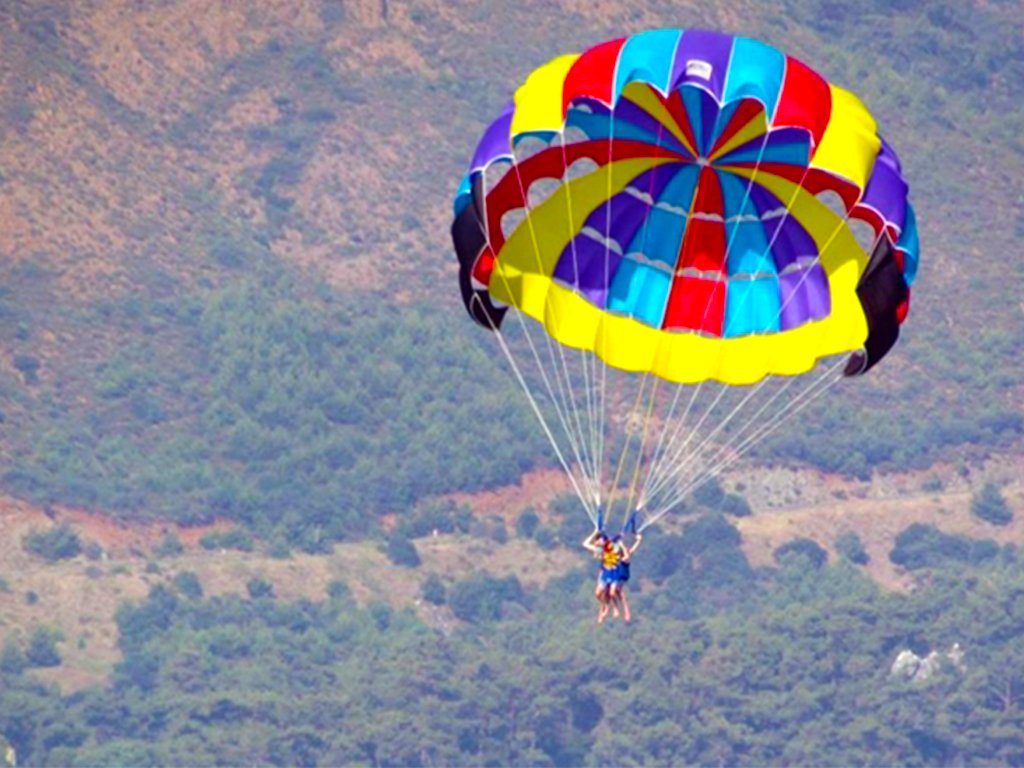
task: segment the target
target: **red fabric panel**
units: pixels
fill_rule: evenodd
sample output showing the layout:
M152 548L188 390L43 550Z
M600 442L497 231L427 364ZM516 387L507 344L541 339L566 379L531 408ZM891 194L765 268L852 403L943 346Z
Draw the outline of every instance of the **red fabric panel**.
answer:
M561 178L567 167L580 158L589 157L600 166L607 165L609 154L609 142L606 138L550 147L530 157L510 170L488 194L486 201L487 231L491 247L496 254L505 245L500 225L502 215L512 209L525 206L524 194L532 183L541 178ZM667 147L656 147L644 142L629 140L616 140L610 144L612 161L644 157L668 157L684 159Z
M807 66L795 58L787 56L785 78L773 122L776 127L787 126L803 127L811 133L815 149L823 136L831 114L831 93L827 81Z
M726 243L721 186L716 173L706 166L701 171L690 219L687 223L677 269L692 268L702 272L716 272L725 275L725 257ZM713 221L698 217L701 213L716 215L720 220Z
M724 323L726 284L724 280L712 280L688 276L676 276L670 294L663 326L665 330L679 329L699 330L718 337L722 335Z
M754 99L744 98L720 135L711 151L711 156L715 155L720 147L724 146L733 136L755 119L758 113L764 113L764 106Z
M478 257L471 272L474 279L484 286L489 286L495 260L494 254L488 246L485 246Z
M694 133L689 121L688 113L683 103L680 91L677 89L672 91L667 101L662 99L674 121L686 137L688 145L697 152L697 145ZM656 90L654 95L658 95Z
M852 209L861 196L861 189L854 184L820 169L809 168L802 185L815 196L828 189L839 194L848 212Z
M896 317L899 324L903 323L908 315L910 303L910 291L908 287L907 297L897 308L896 313Z
M757 163L752 161L734 163L722 164L726 167L746 168L752 170L756 169L758 173L770 174L784 178L796 184L801 184L804 179L807 168L802 166L784 163L775 163L765 162Z
M616 66L621 49L626 41L626 37L600 44L583 53L573 64L566 75L563 87L563 96L562 115L566 116L569 105L574 98L585 96L598 99L611 107L612 93L614 87Z

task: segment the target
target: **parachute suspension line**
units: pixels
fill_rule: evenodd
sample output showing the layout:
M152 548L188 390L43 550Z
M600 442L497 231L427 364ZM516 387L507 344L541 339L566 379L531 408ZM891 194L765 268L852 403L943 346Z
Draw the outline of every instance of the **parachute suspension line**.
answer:
M587 472L587 465L582 456L579 442L582 432L574 432L570 423L570 405L575 413L575 405L566 394L559 367L555 360L554 343L546 330L542 333L546 341L553 375L557 376L558 396L554 391L547 372L520 312L516 311L517 315L536 362L538 370L544 382L582 477L583 482L589 492L589 496L593 496L593 482ZM518 163L514 156L512 166L522 198L525 204L526 222L529 229L539 272L542 272L538 236L532 220L532 208L529 198L529 190L524 186ZM584 504L589 508L590 504L589 500Z
M704 461L705 468L711 466L716 459L727 452L736 441L743 440L739 447L740 453L746 452L767 435L776 429L790 416L803 409L808 403L801 404L802 395L785 406L781 412L770 418L767 423L753 430L748 440L743 437L762 414L793 382L791 377L784 386L773 394L765 404L717 450L712 459ZM754 393L750 393L728 416L724 421L680 462L670 466L670 470L656 481L649 484L648 495L657 495L673 476L679 476L698 457L713 437L723 429L734 417L741 407L749 401ZM833 243L843 227L849 222L850 214L844 203L844 215L815 256L813 262L804 269L795 288L776 313L779 318L810 275L813 264L820 264L823 255ZM758 152L758 159L751 177L748 181L741 211L750 195L767 142L767 131ZM784 217L790 217L792 206L803 184L796 188L784 210ZM714 475L705 472L703 476L699 476L688 485L691 490ZM769 253L782 228L781 222L767 246L765 253ZM727 254L739 227L734 227L730 234L726 249ZM663 467L652 464L652 474ZM740 301L745 303L751 292L747 292ZM717 474L725 467L716 467L713 471ZM727 463L731 464L738 460L738 455ZM767 379L763 379L757 386L758 390ZM809 399L816 399L820 390ZM685 492L678 500L685 498ZM828 370L834 370L838 364Z
M597 363L597 356L586 350L581 350L580 354L584 367L590 370L590 381L588 388L592 412L591 417L591 438L593 446L594 468L594 483L599 496L601 492L601 485L604 475L604 457L601 439L601 403L598 399L600 379L598 379L599 371Z
M796 377L786 377L785 383L774 392L743 425L736 430L716 451L716 455L725 452L736 442L742 440L744 435L751 426L755 425L760 417L770 406L777 399L796 381Z
M682 445L678 445L678 439L690 409L685 414L669 443L669 449L665 452L673 458L664 462L664 455L658 457L658 462L652 462L645 486L645 497L656 495L684 470L715 435L722 431L738 412L761 388L766 379L762 379L751 393L744 398L722 422L690 452L684 451L726 392L724 387L691 431ZM757 169L762 161L770 132L766 130L762 136L753 173L747 181L743 199L735 216L741 217L748 200L757 175ZM738 222L728 234L725 251L728 255L739 229ZM747 291L742 297L740 308L747 301L751 292ZM697 388L691 400L691 407L698 395L703 382ZM705 305L705 319L710 306L710 298ZM765 251L770 253L771 243ZM722 119L720 114L716 120ZM788 215L789 205L785 213Z
M766 377L756 384L709 433L701 439L695 447L684 455L678 463L670 468L663 484L656 487L653 492L658 493L669 479L681 476L684 471L691 466L696 459L701 456L704 449L735 417L751 399L755 397L769 379Z
M645 503L652 474L661 454L665 437L671 429L672 419L678 406L683 390L683 386L677 386L669 408L662 421L657 441L648 464L647 472L638 499L638 506L642 507Z
M573 403L573 411L577 426L582 455L585 463L583 472L588 476L591 494L595 496L600 487L598 468L598 456L593 438L594 422L594 413L590 388L590 378L586 358L587 354L585 350L580 350L580 366L583 376L583 382L588 430L585 431L576 406L575 388L566 360L563 345L557 344L567 384L568 399ZM566 213L570 232L575 234L576 230L572 200L571 181L568 177L569 167L564 128L556 136L561 151L564 187L566 194ZM573 260L574 274L579 274L579 264L575 238L571 238L569 242ZM589 430L590 441L587 439Z
M611 279L610 256L611 251L610 246L611 239L613 174L614 168L615 105L614 101L609 105L608 126L607 159L604 168L606 179L606 192L604 196L605 215L604 248L604 284L610 293ZM598 411L600 451L599 456L603 457L606 448L609 423L607 391L608 379L608 364L602 364L601 369L600 403ZM611 504L617 490L619 473L621 466L621 461L613 482L607 491L608 497L606 508L608 515L612 510ZM598 493L600 498L603 487L603 464L598 480ZM601 352L605 352L603 336L600 341L602 348L594 350L596 356L601 358ZM641 392L646 381L646 373L645 380L641 382ZM606 306L608 301L606 293Z
M650 373L644 372L633 405L630 410L623 433L624 439L614 478L608 490L608 499L606 509L606 520L613 513L613 503L617 494L629 452L629 425L633 423L643 401L643 396L648 380L652 377Z
M663 439L668 430L672 429L672 435L660 454L658 452L652 457L641 496L641 501L646 501L650 496L650 490L661 470L665 457L675 450L677 444L689 419L690 414L702 388L704 382L700 382L693 389L687 405L679 421L672 428L671 424L677 402L683 390L682 386L679 386L668 416L663 424L660 442L664 443Z
M655 376L644 421L634 469L630 483L628 501L625 513L625 519L623 523L623 529L627 526L633 513L642 506L640 498L637 494L637 486L642 467L649 428L653 412L656 404L658 387L661 381L660 377ZM635 498L637 506L633 507Z
M504 335L494 324L481 301L482 314L488 318L488 322L498 341L501 348L528 400L532 409L548 439L560 463L589 517L596 523L596 510L591 508L589 499L585 497L575 476L568 466L558 442L555 437L533 394L505 340ZM480 301L474 294L473 300Z
M645 490L640 496L644 499L652 486L662 483L661 476L665 471L665 456L670 455L667 465L670 469L678 460L680 456L725 394L727 388L720 383L720 390L717 396L701 416L697 423L689 433L682 445L678 445L677 440L681 434L684 423L703 386L703 381L696 388L683 419L674 433L666 452L659 457L657 463L652 461L645 483ZM687 215L688 221L694 217L700 196L702 179L706 168L702 168L699 172ZM676 270L680 269L679 262L682 258L686 241L688 225L683 227L677 257ZM712 304L712 297L710 293L705 300L705 306L702 317L701 328L705 323ZM668 426L667 422L662 426L663 432ZM720 112L715 121L722 119ZM658 479L654 480L651 475L657 475Z
M658 510L641 526L640 531L655 523L684 500L694 490L739 461L747 452L791 418L810 405L833 386L844 378L841 373L835 376L836 371L846 362L841 356L838 361L824 371L798 395L766 422L762 424L734 448L730 455L725 456L726 450L719 449L705 464L703 469L688 483L677 489L673 496L663 503L658 505Z
M592 491L592 481L589 474L590 460L586 450L587 446L579 412L573 392L572 382L567 365L563 346L552 342L550 336L545 333L548 343L548 349L560 394L568 418L573 418L567 429L576 459ZM557 347L560 360L556 360L553 349Z
M711 415L728 390L726 385L719 383L719 392L709 406L704 409L697 422L689 431L685 440L672 451L670 458L662 457L662 464L659 468L659 478L653 487L655 493L675 476L677 467L682 459L686 457L686 450L695 437L697 437L704 423Z

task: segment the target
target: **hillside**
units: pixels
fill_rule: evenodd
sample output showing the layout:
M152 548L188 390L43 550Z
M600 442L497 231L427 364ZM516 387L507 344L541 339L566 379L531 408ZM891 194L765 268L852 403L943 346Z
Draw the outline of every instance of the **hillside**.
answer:
M336 582L344 583L360 606L385 603L397 610L412 609L424 623L446 634L464 625L445 607L434 606L422 598L424 583L434 575L448 588L483 574L498 579L513 577L533 594L567 574L579 585L589 584L588 559L572 545L547 548L516 533L516 520L526 506L538 511L545 526L558 525L549 504L569 489L556 474L527 475L523 484L481 493L459 495L457 502L468 504L478 520L502 518L510 538L497 540L482 529L468 534L435 534L414 539L422 564L414 569L394 565L377 545L370 543L339 544L329 556L297 554L282 558L260 543L250 552L203 545L204 536L231 528L225 523L188 527L165 523L119 525L104 516L69 508L42 510L9 498L0 502L0 520L5 534L0 543L0 644L22 642L32 627L44 626L61 631L61 666L35 672L39 678L57 683L65 692L105 683L122 655L115 617L124 601L139 601L157 585L173 586L179 573L195 574L207 597L244 595L252 578L267 581L280 601L322 601ZM753 567L776 568L778 548L795 538L809 538L828 552L832 563L844 562L835 544L843 533L856 532L869 558L861 572L888 590L909 591L929 581L929 572L908 570L889 560L897 535L915 523L934 524L943 532L1012 545L1024 539L1024 487L1019 482L1004 487L1004 494L1016 516L1009 526L993 526L970 515L971 484L959 481L944 489L922 490L920 477L883 477L870 484L797 480L769 472L743 477L755 502L755 515L737 520L743 549ZM56 524L69 524L93 553L51 564L24 551L23 539L30 532L52 530ZM662 592L651 580L656 564L639 555L635 570L643 591ZM1019 461L988 466L986 475L1005 478L1019 477ZM821 488L820 498L787 498L779 487L786 486L809 493ZM182 552L170 554L160 548L168 536L182 544ZM776 494L762 496L772 486Z
M903 158L923 233L924 263L903 341L883 366L807 412L799 424L771 439L731 482L755 488L757 472L794 473L783 489L755 489L762 499L791 499L793 486L818 506L853 476L927 472L950 488L966 463L980 466L993 454L1019 456L1024 426L1019 358L1024 316L1014 285L1024 269L1012 256L1024 227L1024 148L1012 126L1021 121L1021 21L1013 3L876 3L854 14L816 0L721 4L530 2L464 8L440 2L264 3L258 9L207 3L47 2L8 3L0 17L0 300L0 484L13 498L106 514L120 521L206 525L215 520L239 520L275 546L325 553L335 541L373 536L437 494L476 494L543 476L552 458L488 337L464 318L457 296L448 230L451 194L479 132L525 74L557 52L650 27L703 25L761 37L817 65L826 76L861 93ZM533 501L511 494L510 516Z

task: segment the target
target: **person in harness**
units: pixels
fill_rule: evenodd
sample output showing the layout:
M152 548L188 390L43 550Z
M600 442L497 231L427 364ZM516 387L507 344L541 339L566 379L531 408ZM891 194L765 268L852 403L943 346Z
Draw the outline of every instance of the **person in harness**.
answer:
M630 559L642 541L642 534L634 533L635 540L632 546L627 546L621 535L610 537L599 527L584 540L583 547L593 553L594 557L600 559L601 565L594 593L599 605L597 623L603 623L610 610L616 618L621 614L624 622L631 622L631 611L623 586L630 578Z

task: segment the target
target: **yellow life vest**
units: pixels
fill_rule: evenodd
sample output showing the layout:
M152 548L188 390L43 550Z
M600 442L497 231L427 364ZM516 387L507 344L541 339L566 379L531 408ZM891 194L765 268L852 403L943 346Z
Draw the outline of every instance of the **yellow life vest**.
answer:
M609 541L605 543L602 556L602 567L605 569L613 569L617 567L621 559L620 549L617 543Z

